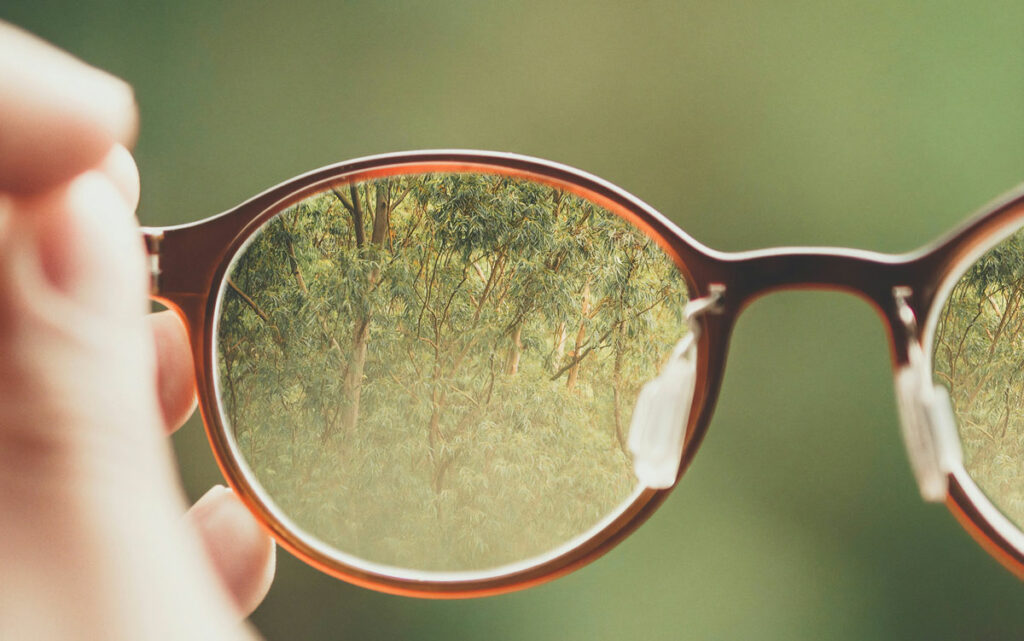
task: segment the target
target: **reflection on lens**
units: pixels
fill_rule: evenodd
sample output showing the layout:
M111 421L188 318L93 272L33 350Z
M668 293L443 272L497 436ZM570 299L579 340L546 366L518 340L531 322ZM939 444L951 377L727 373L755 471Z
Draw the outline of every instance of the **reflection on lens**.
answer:
M975 262L953 288L939 318L934 341L933 361L936 379L949 389L963 446L966 470L997 507L1019 526L1024 526L1024 370L1024 230L1006 239Z
M223 417L256 479L280 510L305 531L341 551L367 561L414 570L451 572L492 568L542 555L582 534L621 508L638 487L624 444L636 395L687 329L682 314L687 289L675 265L644 232L589 201L550 186L504 175L438 172L341 185L310 196L268 221L235 258L222 290L217 331L218 387Z

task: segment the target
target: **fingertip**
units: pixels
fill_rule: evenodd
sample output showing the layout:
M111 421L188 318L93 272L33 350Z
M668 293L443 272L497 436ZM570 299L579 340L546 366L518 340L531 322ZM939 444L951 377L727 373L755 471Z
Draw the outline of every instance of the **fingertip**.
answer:
M251 513L230 489L220 486L214 486L189 511L189 516L199 530L211 562L242 613L247 617L261 603L269 590L276 570L276 546L272 539L257 522Z
M147 320L153 333L157 357L157 377L158 393L167 431L172 433L183 424L194 411L196 404L195 384L192 355L187 330L177 314L169 309L148 315Z
M140 193L140 180L137 166L130 151L123 144L114 144L97 169L106 175L119 191L130 209L134 212L138 205Z
M130 147L134 142L138 127L138 114L133 90L127 83L105 72L90 66L23 30L0 21L0 118L4 123L4 135L0 137L0 190L20 194L37 193L62 183L98 164L116 142Z

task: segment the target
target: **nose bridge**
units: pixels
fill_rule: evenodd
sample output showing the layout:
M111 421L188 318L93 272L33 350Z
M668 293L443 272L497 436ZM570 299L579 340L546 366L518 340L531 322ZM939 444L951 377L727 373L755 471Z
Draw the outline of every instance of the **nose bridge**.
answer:
M729 273L730 299L741 307L760 296L774 291L790 289L809 289L846 291L864 298L882 308L891 309L892 287L909 284L903 281L905 261L901 256L836 248L783 248L726 255L724 262Z
M737 315L754 300L761 296L777 291L800 289L849 292L872 304L885 323L887 332L893 340L900 322L893 292L894 287L912 285L908 257L839 248L781 248L721 255L722 276L727 288L726 298L733 315ZM891 341L894 360L898 363L906 359L904 340ZM911 292L911 305L920 317L920 308L915 292Z

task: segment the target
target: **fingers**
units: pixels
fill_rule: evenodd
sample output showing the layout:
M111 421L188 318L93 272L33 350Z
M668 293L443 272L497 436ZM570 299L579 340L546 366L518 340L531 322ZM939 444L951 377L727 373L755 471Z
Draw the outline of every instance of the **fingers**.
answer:
M130 209L134 212L138 205L140 193L140 184L138 170L133 157L126 147L120 144L115 144L110 150L98 167L99 171L105 175L116 187Z
M176 431L189 417L196 407L195 384L191 351L184 325L174 312L168 310L148 315L147 321L153 334L157 357L157 390L167 432ZM132 211L137 207L140 189L137 167L129 151L122 145L116 143L97 169L109 179Z
M0 138L0 191L15 193L36 193L53 187L98 164L114 143L131 144L136 133L137 117L133 94L129 86L115 77L89 66L27 33L0 21L0 120L3 124L3 134Z
M252 613L267 594L274 575L276 565L274 542L257 523L252 515L231 490L216 485L200 499L188 513L188 518L196 527L200 533L210 560L244 617Z
M73 179L66 188L57 189L46 195L22 200L24 223L35 237L36 251L42 272L50 286L73 303L100 314L120 317L140 315L145 306L147 287L144 252L132 209L125 200L120 189L102 171L88 171Z
M148 315L147 319L154 336L157 358L157 386L160 403L167 431L172 432L179 428L193 412L196 406L195 383L192 356L187 334L181 321L173 311L168 310Z
M22 484L73 487L77 476L92 474L95 469L120 470L118 474L131 474L131 466L146 467L152 462L131 447L145 448L154 459L165 456L164 434L156 391L153 336L145 322L147 280L144 253L134 218L121 193L102 172L89 171L47 194L13 199L1 196L0 277L0 456L3 475ZM75 466L61 463L73 459Z

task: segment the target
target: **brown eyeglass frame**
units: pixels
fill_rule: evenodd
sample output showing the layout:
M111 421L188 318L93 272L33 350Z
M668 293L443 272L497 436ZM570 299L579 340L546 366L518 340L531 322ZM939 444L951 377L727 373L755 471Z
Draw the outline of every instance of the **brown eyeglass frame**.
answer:
M219 215L195 223L163 228L143 228L153 279L151 298L176 311L185 323L194 358L199 407L216 460L229 484L281 545L312 566L351 583L389 593L432 598L454 598L490 595L524 588L559 577L603 555L648 518L667 497L671 489L643 489L630 505L576 546L552 558L496 576L448 580L423 580L345 563L278 516L246 473L246 468L232 448L220 414L214 384L216 310L225 275L234 256L255 231L283 209L328 186L389 176L436 172L477 172L503 174L544 183L575 193L634 223L658 243L681 270L692 298L708 296L712 285L725 287L716 312L699 316L697 380L677 482L691 463L707 431L722 380L730 334L740 312L756 298L773 291L798 288L847 291L873 304L887 330L894 368L906 366L911 340L929 346L943 287L966 270L965 262L1024 224L1024 189L1004 196L946 236L919 251L898 255L838 248L781 248L733 253L717 252L698 243L660 213L625 191L597 177L563 165L524 156L492 152L443 150L395 153L353 160L325 167L284 182ZM989 553L1020 577L1024 579L1024 535L992 504L961 465L947 472L946 506ZM908 307L925 331L923 337L912 334L899 314ZM893 293L899 287L905 304L902 309Z

